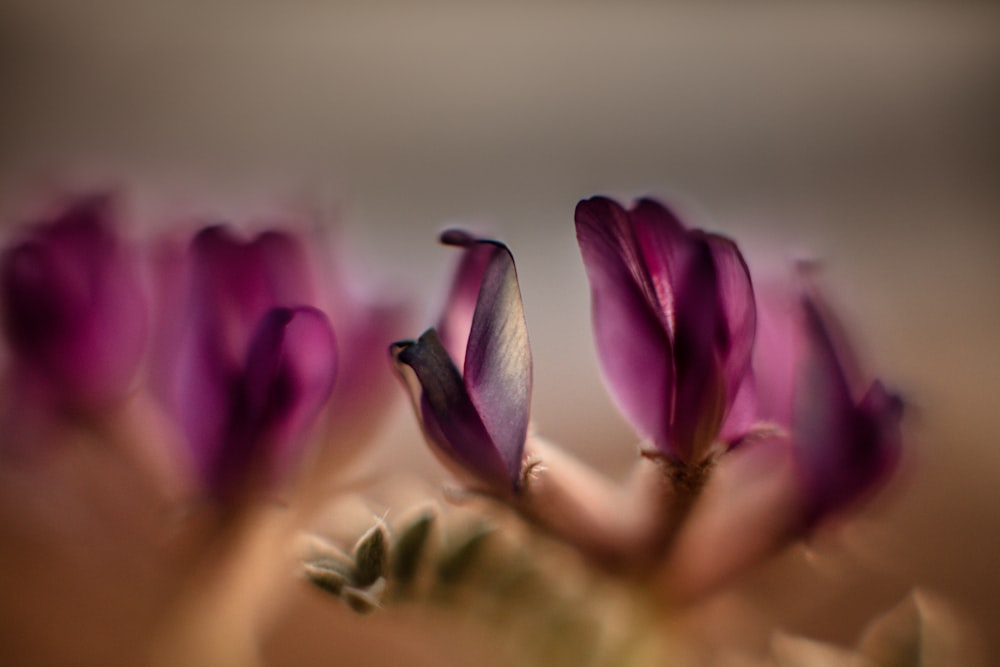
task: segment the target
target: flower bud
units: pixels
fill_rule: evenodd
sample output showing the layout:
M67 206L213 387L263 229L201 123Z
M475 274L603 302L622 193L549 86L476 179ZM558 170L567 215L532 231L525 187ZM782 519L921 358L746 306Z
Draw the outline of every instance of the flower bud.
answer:
M736 244L723 236L685 228L672 212L654 200L642 199L629 211L610 199L596 197L579 202L575 214L578 240L591 287L593 327L603 375L616 403L638 432L651 439L660 453L673 462L692 466L708 459L720 438L730 444L749 425L750 359L756 320L754 296L748 271Z
M0 258L0 288L2 292L4 333L12 353L15 374L49 398L63 404L89 407L125 396L143 356L147 332L146 302L134 259L112 226L111 204L106 196L80 199L53 220L29 228L23 239L7 249Z
M301 244L292 235L266 231L247 243L236 238L222 227L205 228L195 238L177 273L185 291L173 305L177 323L175 340L164 341L159 358L162 392L190 444L196 470L208 493L216 498L230 500L251 483L278 484L290 474L301 456L306 434L332 392L338 357L333 331L325 314L308 304L313 294Z
M474 239L464 232L450 231L442 235L442 242L465 249L439 329L428 330L418 340L395 343L389 350L402 379L412 393L422 427L433 450L450 468L488 490L506 496L520 489L523 455L527 432L532 378L531 354L515 267L509 249L499 242Z

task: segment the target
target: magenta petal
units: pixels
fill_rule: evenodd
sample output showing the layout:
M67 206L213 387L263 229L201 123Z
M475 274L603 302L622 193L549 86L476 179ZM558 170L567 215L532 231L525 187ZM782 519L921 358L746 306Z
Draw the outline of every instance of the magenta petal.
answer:
M431 445L435 446L446 460L454 463L480 481L492 487L504 489L517 488L520 472L512 479L509 475L507 464L491 438L466 388L460 373L448 355L434 329L423 334L417 341L408 341L392 345L391 353L395 362L412 370L419 384L419 389L411 387L417 394L416 399L420 410L422 426Z
M637 268L633 270L639 281L649 283L651 289L647 293L647 297L660 314L664 326L671 330L675 327L677 282L682 276L690 256L691 246L688 233L672 211L652 199L641 199L628 214L633 229Z
M627 213L614 201L600 197L579 202L575 214L577 237L591 289L593 327L602 371L617 406L639 433L657 443L666 442L670 429L670 407L673 401L674 373L671 342L662 313L654 309L650 303L661 303L660 297L654 301L648 282L643 279L644 268L638 255ZM665 295L662 300L673 300Z
M853 437L855 408L848 385L827 330L818 312L806 297L802 303L806 341L806 345L798 366L793 406L792 431L796 440L804 445L800 450L807 469L829 472L837 467L836 458L843 445Z
M228 382L213 385L207 382L201 388L201 397L207 401L202 413L211 429L203 433L200 441L193 439L191 443L203 449L195 451L206 487L217 500L229 501L245 492L250 485L280 483L298 460L305 433L330 395L336 373L337 357L333 333L325 315L311 307L273 308L266 313L254 330L243 367L233 370Z
M674 422L674 433L678 443L690 443L691 450L684 455L698 459L720 434L724 441L731 442L748 429L753 420L754 398L750 366L756 326L756 306L748 269L736 245L720 235L688 231L685 250L675 252L675 363L678 375Z
M223 226L203 228L190 243L189 253L164 263L165 273L180 285L176 290L164 289L164 327L171 332L162 342L154 371L163 397L178 419L191 446L196 466L210 491L222 500L249 482L248 476L265 477L262 482L276 481L295 460L302 437L330 395L338 359L332 329L325 315L311 307L294 307L313 299L314 289L304 247L294 235L269 230L246 242Z
M803 519L808 525L830 512L844 507L885 478L895 465L900 447L899 422L902 410L899 399L885 391L880 383L875 383L860 403L856 405L830 333L816 306L807 296L802 302L807 342L804 359L800 363L795 391L792 430L808 502Z
M576 214L577 234L592 290L593 322L603 372L620 409L638 430L671 459L688 461L703 460L720 435L726 442L735 442L752 419L754 397L752 380L748 378L755 327L755 305L747 267L735 245L724 237L684 228L674 212L650 198L641 200L628 212L611 199L595 198L579 203Z
M475 406L490 437L504 461L511 479L519 480L528 425L532 382L532 361L523 307L513 259L505 245L484 240L471 250L478 253L482 247L490 248L490 260L484 272L469 336L463 375L470 399Z
M196 470L209 489L217 489L224 485L217 480L225 471L225 465L220 462L229 440L233 411L239 407L236 403L239 394L242 368L219 354L217 340L210 333L194 328L190 328L183 332L165 391L169 405L176 417L190 446Z
M685 230L675 214L658 202L643 198L630 213L636 241L664 321L672 335L674 365L676 381L670 439L659 444L666 454L685 459L700 459L722 430L723 439L731 440L748 426L752 400L751 384L747 380L755 327L755 305L748 269L735 244L724 237L695 230Z
M265 312L274 305L287 305L312 302L315 296L304 249L292 235L270 230L247 242L239 238L224 226L212 226L200 231L192 242L193 272L193 308L197 317L202 318L206 325L216 330L221 343L230 354L241 354L248 343L248 336Z
M25 241L7 250L0 261L5 330L18 370L41 382L52 395L76 403L94 403L124 395L144 353L147 329L146 301L134 259L111 227L110 199L103 197L91 197L78 201L52 223L35 226Z
M697 237L690 241L683 260L677 262L674 281L675 299L674 360L676 372L676 385L670 441L666 443L666 453L682 460L700 460L710 448L719 432L726 409L727 390L722 365L729 346L728 334L718 299L719 288L712 252L706 239Z
M727 403L731 412L740 392L746 397L746 380L751 368L752 354L756 331L757 307L749 270L742 255L734 242L720 235L706 234L706 238L711 248L716 271L719 304L728 334L728 348L724 357L723 368L727 390ZM739 420L738 411L735 419Z
M217 330L220 338L224 339L240 333L239 341L229 341L229 349L243 349L250 331L262 315L274 302L268 272L259 254L250 246L237 238L222 225L204 228L192 239L191 250L193 275L191 294L195 316L204 318L209 327Z
M245 375L248 416L250 420L259 424L259 436L270 442L273 449L271 458L279 468L285 468L296 459L295 445L302 443L302 438L331 394L337 370L337 351L333 332L327 317L320 311L311 307L273 308L263 318L254 333L247 355Z
M803 313L798 301L785 287L770 287L758 294L758 323L753 356L754 379L758 419L791 427L797 371L799 360L803 355L807 340L803 321Z
M875 381L857 406L863 417L871 423L877 443L877 450L871 455L865 456L870 462L868 467L873 485L887 478L898 465L902 450L902 435L900 425L904 410L903 401L899 396L888 391L880 381Z
M748 371L744 376L729 407L719 435L720 439L730 447L737 445L758 420L759 410L758 393L756 379L752 371Z

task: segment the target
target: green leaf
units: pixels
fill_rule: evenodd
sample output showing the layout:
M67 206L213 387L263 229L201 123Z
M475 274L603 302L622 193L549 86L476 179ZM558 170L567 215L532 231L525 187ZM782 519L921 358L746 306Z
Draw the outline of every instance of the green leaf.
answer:
M437 567L437 575L440 582L446 585L453 585L461 581L475 564L487 540L492 534L492 529L488 527L479 527L471 532L453 548L442 556Z
M370 528L358 541L353 550L355 564L353 575L353 582L356 587L363 588L371 585L386 574L388 558L387 536L383 525L380 521Z
M349 573L330 567L320 563L304 563L304 569L309 581L321 589L334 595L340 596L344 588L348 584L348 580Z
M406 526L394 544L390 568L393 582L402 587L408 586L414 579L418 570L429 536L435 520L435 515L430 512L426 512Z

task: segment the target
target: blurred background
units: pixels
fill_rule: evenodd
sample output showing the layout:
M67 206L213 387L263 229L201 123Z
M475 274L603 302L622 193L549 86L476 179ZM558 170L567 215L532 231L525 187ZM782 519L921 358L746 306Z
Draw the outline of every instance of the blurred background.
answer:
M435 245L437 231L459 223L508 241L517 259L535 359L534 420L540 432L617 475L634 455L634 438L605 396L592 350L587 287L576 246L571 213L577 200L600 192L625 199L650 193L676 203L692 222L737 238L757 275L780 275L790 257L821 257L831 298L844 315L869 369L898 387L912 407L907 425L910 463L859 528L865 569L847 574L811 604L765 595L769 622L831 641L852 642L873 610L889 606L916 582L946 596L986 634L1000 629L1000 441L1000 9L990 3L527 3L355 3L312 0L183 2L7 0L0 9L0 212L6 225L55 186L121 185L150 227L192 212L240 218L287 207L316 211L339 224L344 252L375 284L412 300L421 315L409 338L433 321L454 252ZM374 462L444 477L420 445L410 416L402 406L371 455ZM331 624L281 625L271 651L292 650L309 632L329 633ZM314 614L336 604L306 600Z

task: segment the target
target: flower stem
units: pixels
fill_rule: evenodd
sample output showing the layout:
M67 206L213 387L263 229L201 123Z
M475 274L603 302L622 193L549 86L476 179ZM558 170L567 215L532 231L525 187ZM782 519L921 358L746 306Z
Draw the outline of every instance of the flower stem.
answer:
M577 548L590 560L603 569L616 572L629 568L637 541L645 530L643 513L630 506L630 499L617 484L572 456L533 436L529 441L529 463L526 467L521 493L510 501L512 508L523 518L552 536Z
M715 465L716 460L713 456L694 464L670 459L657 452L644 450L639 465L638 478L649 478L645 483L652 513L655 517L654 528L649 534L648 541L642 553L647 560L642 563L641 569L654 568L671 551L678 536L703 490Z

